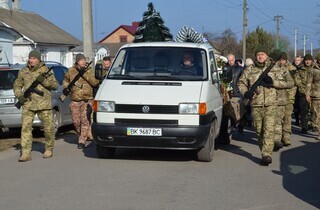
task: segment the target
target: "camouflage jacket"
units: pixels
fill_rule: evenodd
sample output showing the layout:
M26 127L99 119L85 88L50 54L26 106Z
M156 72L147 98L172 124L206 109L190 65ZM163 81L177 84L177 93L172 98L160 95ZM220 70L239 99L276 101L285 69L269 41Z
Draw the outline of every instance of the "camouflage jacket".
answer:
M295 83L296 82L294 82L294 86L291 88L286 89L287 96L288 102L288 103L293 104L295 100L296 90L297 92L297 87ZM297 71L296 67L289 62L286 63L286 68L287 68L290 74L292 80L294 81L294 79L295 75L297 72Z
M93 87L99 85L99 81L95 78L93 69L90 66L86 71L83 76L79 78L75 84L71 87L70 97L72 101L90 100L93 99ZM69 83L78 75L77 65L72 66L74 67L70 67L65 75L63 82L63 89L68 87Z
M255 93L251 102L251 105L255 107L264 106L278 105L279 103L278 99L280 96L279 90L289 88L293 86L293 79L290 83L289 72L286 70L282 70L280 66L276 64L271 70L268 74L273 80L272 87L268 88L262 86L258 86L256 93ZM238 84L241 94L244 95L246 91L248 91L253 84L257 81L259 77L266 68L270 65L270 61L268 59L262 67L256 67L256 64L246 68L240 78Z
M95 63L98 64L102 64L103 69L102 70L102 77L105 78L109 70L110 69L107 69L103 61L104 60L99 60Z
M51 90L56 90L58 87L58 83L53 73L51 69L51 71L42 84L40 84L35 88L44 93L43 97L35 93L31 93L29 97L27 98L27 102L24 103L23 108L25 109L34 110L32 111L51 109L52 107L52 97ZM23 95L24 91L34 82L39 75L47 71L48 69L42 61L38 65L33 68L29 65L28 65L20 70L16 79L14 83L14 93L16 97Z
M297 89L299 96L305 96L306 87L307 83L307 77L308 73L312 67L313 66L309 67L302 66L301 69L297 70L297 72L294 77L294 80L297 87Z
M307 78L306 93L305 91L306 96L310 96L313 98L315 98L320 99L320 65L314 64L312 70L311 68L308 74Z

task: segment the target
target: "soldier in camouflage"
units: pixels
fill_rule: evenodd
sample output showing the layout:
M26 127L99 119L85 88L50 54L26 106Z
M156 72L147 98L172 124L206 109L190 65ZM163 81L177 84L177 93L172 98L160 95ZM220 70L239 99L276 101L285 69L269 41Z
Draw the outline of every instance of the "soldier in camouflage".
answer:
M306 91L307 78L308 72L312 69L313 63L313 58L311 54L307 54L304 56L303 63L302 61L303 65L297 72L294 77L294 80L297 87L297 91L299 103L301 120L301 133L306 134L308 129L308 117L307 119L309 108L309 104L307 100L306 99L305 91Z
M306 94L306 99L311 105L312 109L314 112L315 119L314 120L314 125L317 131L318 131L318 135L315 139L320 141L320 114L320 63L320 53L316 56L317 60L317 61L310 70L307 77L307 82L305 94Z
M55 138L54 133L54 124L52 106L51 90L56 90L58 87L58 83L52 71L46 77L42 74L49 70L41 60L41 54L37 51L34 50L29 53L28 65L19 71L17 78L14 83L14 94L22 105L22 118L21 141L21 155L18 161L23 162L31 160L32 138L32 124L36 113L44 125L45 145L45 151L43 157L45 158L49 158L53 156L53 151ZM26 99L24 96L24 92L36 79L40 84L35 88L39 91L43 92L43 96L32 92Z
M278 89L283 88L287 88L288 86L287 82L278 80L277 76L278 72L276 69L272 69L268 74L262 81L255 92L250 90L250 86L254 84L265 69L270 65L271 65L272 59L268 58L267 49L263 46L259 46L255 52L256 60L252 66L245 69L244 72L240 78L238 84L241 94L243 94L245 98L251 99L252 98L251 102L252 114L254 124L258 138L258 144L262 154L261 164L265 166L269 165L272 161L272 153L274 146L274 138L275 134L274 131L276 122L276 118L278 103L277 99L278 97Z
M285 111L290 112L290 116L292 112L293 107L292 109L288 106L289 102L288 93L289 90L294 87L294 81L290 74L288 70L287 58L287 54L284 52L280 52L280 59L276 64L274 68L275 75L277 79L278 80L284 83L286 82L287 83L287 87L283 89L281 88L277 88L277 93L278 105L277 110L275 130L274 147L274 151L276 151L282 148L283 144L282 140L283 136L284 133L291 132L291 128L290 129L286 128L287 129L285 132L285 116L286 118ZM287 136L286 146L290 140ZM290 122L290 127L291 127L291 123ZM291 110L286 110L289 109Z
M91 137L91 121L90 123L92 109L93 99L93 87L99 85L99 81L95 78L93 69L86 63L86 57L82 54L76 54L76 61L73 67L70 67L65 75L63 82L63 90L66 95L70 94L71 102L70 105L71 114L74 126L79 136L78 141L78 149L84 149L86 144L87 139ZM70 89L70 93L66 90L69 84L78 74L82 75Z
M286 89L287 103L285 107L283 124L282 141L283 145L286 146L290 146L291 144L290 135L291 137L292 131L292 127L291 123L292 119L292 115L294 107L295 100L297 89L297 85L296 87L295 82L292 88L290 88ZM297 71L296 67L286 60L286 63L284 64L288 70L293 81L294 83L294 78Z

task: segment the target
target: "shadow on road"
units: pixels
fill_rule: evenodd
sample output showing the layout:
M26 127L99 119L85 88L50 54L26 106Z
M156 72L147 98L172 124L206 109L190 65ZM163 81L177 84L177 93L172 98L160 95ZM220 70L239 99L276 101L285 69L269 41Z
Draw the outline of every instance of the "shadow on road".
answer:
M280 171L272 171L277 174L282 175L283 179L283 187L289 192L296 197L313 206L319 209L320 207L320 146L320 142L309 142L301 141L305 144L299 147L288 150L282 151L280 158Z
M226 145L218 144L216 145L216 149L220 149L226 151L226 152L230 152L234 154L248 158L250 160L255 163L260 164L260 158L254 156L250 153L242 149L238 146L232 144L233 141L239 141L244 142L255 145L257 146L257 150L259 149L257 143L256 133L255 132L253 128L246 128L243 133L239 133L238 131L234 129L231 136L232 137L230 145Z

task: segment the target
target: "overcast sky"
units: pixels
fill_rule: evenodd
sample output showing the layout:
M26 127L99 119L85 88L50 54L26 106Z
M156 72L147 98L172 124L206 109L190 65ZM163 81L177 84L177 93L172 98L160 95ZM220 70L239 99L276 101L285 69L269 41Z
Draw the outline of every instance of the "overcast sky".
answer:
M220 33L229 28L235 33L238 39L242 39L243 18L243 0L156 0L152 1L146 0L92 0L93 14L94 40L99 41L119 26L122 25L130 25L134 21L141 21L142 15L146 10L149 2L153 2L155 8L160 14L165 23L174 37L184 25L194 28L197 32L203 32ZM280 25L280 35L289 37L292 47L294 46L294 29L298 28L298 49L303 49L303 36L305 33L307 38L306 48L310 49L311 45L315 48L319 48L320 40L320 24L315 23L320 14L320 0L306 0L302 1L290 0L247 0L247 4L248 12L247 16L248 22L248 31L252 31L259 25L269 32L276 33L276 22L273 18L278 15L282 16L283 20ZM21 0L21 9L27 11L35 12L47 19L82 41L82 31L81 0Z

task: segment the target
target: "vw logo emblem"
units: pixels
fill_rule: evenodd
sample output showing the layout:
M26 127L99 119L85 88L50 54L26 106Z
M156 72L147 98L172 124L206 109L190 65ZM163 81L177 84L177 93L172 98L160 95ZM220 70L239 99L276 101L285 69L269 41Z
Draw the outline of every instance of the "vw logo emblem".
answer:
M150 111L150 107L148 106L143 106L142 108L142 112L147 113Z

